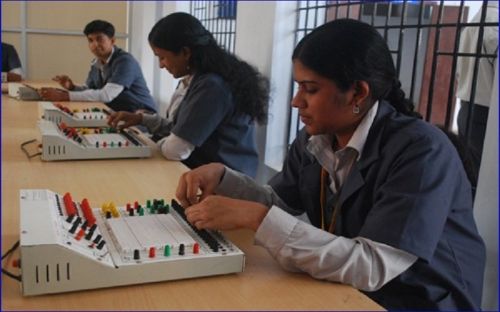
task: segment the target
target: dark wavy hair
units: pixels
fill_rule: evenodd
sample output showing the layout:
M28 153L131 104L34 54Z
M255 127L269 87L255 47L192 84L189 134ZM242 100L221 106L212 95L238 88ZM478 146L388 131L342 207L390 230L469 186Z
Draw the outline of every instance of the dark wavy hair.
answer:
M302 64L321 75L332 80L342 91L346 91L358 81L366 81L370 87L372 100L387 100L398 111L406 115L421 118L420 114L414 112L414 105L407 99L397 76L393 60L386 42L376 29L366 23L350 19L339 19L320 26L304 37L295 48L292 58L300 60Z
M260 123L266 123L269 98L269 80L259 73L257 69L218 46L212 34L203 26L199 20L187 13L177 12L164 17L156 23L150 32L148 38L151 45L178 54L184 47L188 47L191 51L190 65L198 74L213 73L221 76L231 89L237 112L249 115L252 119Z
M106 21L102 20L93 20L85 26L84 31L83 31L86 36L93 33L103 33L109 37L109 38L113 38L115 34L115 30L114 26L110 23Z

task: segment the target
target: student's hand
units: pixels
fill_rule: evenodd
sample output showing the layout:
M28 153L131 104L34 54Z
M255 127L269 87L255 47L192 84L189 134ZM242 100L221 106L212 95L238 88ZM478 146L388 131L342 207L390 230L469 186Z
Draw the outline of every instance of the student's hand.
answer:
M131 126L140 124L142 121L142 114L140 113L133 113L122 111L118 111L120 112L112 112L108 119L108 125L119 130L123 129Z
M18 74L10 72L8 72L7 75L7 81L10 82L18 82L22 81L22 76Z
M70 101L69 94L67 91L55 88L41 88L38 92L41 97L43 100L54 101Z
M58 75L54 77L51 79L57 82L64 88L68 90L72 90L76 87L75 86L72 81L68 76L64 75Z
M214 190L218 186L225 171L224 165L217 163L212 163L210 164L204 165L183 174L182 175L179 180L176 192L176 196L183 207L188 207L197 203L210 195L214 194Z
M268 211L267 207L260 203L221 196L212 195L207 197L197 204L189 207L185 211L186 215L189 222L199 229L224 230L231 230L241 228L249 229L256 231L262 222Z

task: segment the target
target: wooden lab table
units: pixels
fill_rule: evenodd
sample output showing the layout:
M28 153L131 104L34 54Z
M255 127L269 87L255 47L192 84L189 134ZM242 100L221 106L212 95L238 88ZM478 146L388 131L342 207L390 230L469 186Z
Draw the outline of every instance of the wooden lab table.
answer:
M381 310L381 307L357 290L349 286L316 280L305 274L291 273L284 271L263 248L254 245L252 231L239 230L224 233L246 254L246 267L243 273L184 280L162 282L30 297L22 296L19 282L2 274L2 310L196 310ZM187 170L181 163L164 160L156 148L151 159L129 159L43 162L38 156L29 161L20 148L20 144L38 136L36 121L40 114L37 102L23 102L2 96L2 255L19 239L19 189L49 189L61 194L69 191L75 200L88 199L92 207L100 207L103 202L114 201L118 206L137 200L141 202L151 198L173 198L180 174ZM12 257L3 263L8 270L19 275L18 269L11 267L11 261L20 255L17 251ZM72 107L90 104L66 104Z

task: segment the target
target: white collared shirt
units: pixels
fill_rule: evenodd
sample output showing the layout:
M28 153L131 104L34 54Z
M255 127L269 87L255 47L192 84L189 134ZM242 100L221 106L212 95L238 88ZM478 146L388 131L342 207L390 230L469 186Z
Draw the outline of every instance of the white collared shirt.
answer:
M101 78L104 82L105 75L104 77L104 69L105 65L109 63L115 51L115 47L113 46L110 54L104 63L103 62L102 63L100 59L96 58L91 62L91 65L95 67L99 70L101 77Z
M183 100L188 90L193 77L193 75L188 75L183 78L179 81L178 85L171 98L170 104L167 110L166 117L168 121L172 122L174 118L176 112L179 107L180 104Z
M177 136L173 133L171 133L157 142L157 144L163 156L170 160L184 160L188 158L195 148L195 145ZM166 114L166 123L173 123L174 118L178 109L184 98L190 86L193 76L194 75L188 75L181 79L171 98L171 102ZM159 128L163 122L159 116L151 117L153 116L143 117L143 121L150 124L156 123L155 130Z
M75 87L74 91L69 91L69 97L71 101L92 101L108 103L114 99L124 90L124 86L114 83L106 83L102 89L88 89L87 85ZM104 64L97 58L92 61L91 65L96 67L99 71L102 80L104 81L104 66L109 63L115 51L115 47L113 47L111 53Z
M365 115L353 134L347 145L339 151L333 151L332 146L333 138L327 134L310 136L307 147L308 151L313 154L323 168L329 173L330 183L330 188L334 194L338 193L353 165L361 157L368 135L370 129L377 113L379 105L377 101L369 110Z
M417 260L416 256L402 250L362 237L349 238L335 235L315 227L308 222L291 215L285 211L286 204L274 191L270 186L260 186L249 178L226 167L224 176L216 190L218 194L260 202L271 208L255 233L255 243L266 248L275 259L285 268L291 271L304 271L316 278L349 284L359 289L367 291L375 291L409 268ZM334 153L331 146L332 140L327 136L313 136L306 148L313 154L324 168L328 170L331 178L335 187L334 192L341 187L350 169L351 165L361 157L370 129L374 121L378 108L378 101L365 115L345 148ZM333 165L335 159L337 165Z

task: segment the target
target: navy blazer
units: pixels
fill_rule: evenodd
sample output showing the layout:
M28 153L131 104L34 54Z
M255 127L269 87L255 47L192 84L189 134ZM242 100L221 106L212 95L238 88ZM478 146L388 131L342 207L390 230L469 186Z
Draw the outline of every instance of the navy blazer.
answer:
M219 75L212 73L195 75L175 115L171 131L177 136L196 146L188 159L181 161L190 168L195 168L213 162L220 162L229 167L252 177L256 175L258 163L258 155L254 137L256 132L254 123L249 115L237 112L236 105L230 87Z
M116 97L112 101L105 104L115 111L124 111L135 112L136 110L143 109L152 112L157 112L156 104L150 93L146 83L144 79L140 65L131 54L115 46L115 49L108 63L104 65L103 72L103 77L101 77L101 73L95 64L92 65L85 84L91 89L102 89L108 83L114 83L124 87L123 91Z
M421 120L400 114L387 102L381 101L360 159L356 162L343 185L339 201L341 208L334 234L350 238L363 237L406 251L418 257L414 265L378 290L365 293L387 309L437 309L452 310L459 309L476 310L480 308L485 260L485 246L478 233L473 216L471 187L456 149L441 130ZM278 195L290 206L292 215L306 212L313 226L320 227L320 165L306 149L309 136L303 129L290 148L282 171L270 180L270 184ZM330 219L331 210L325 215Z

